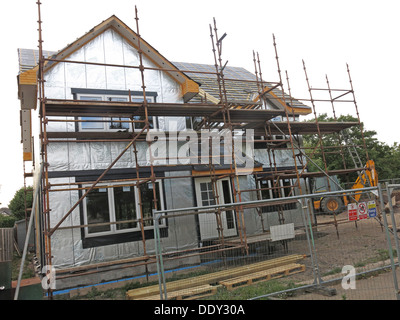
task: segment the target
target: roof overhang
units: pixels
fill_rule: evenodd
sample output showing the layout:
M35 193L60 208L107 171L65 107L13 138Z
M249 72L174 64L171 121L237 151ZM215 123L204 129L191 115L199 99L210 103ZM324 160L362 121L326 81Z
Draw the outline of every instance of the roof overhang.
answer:
M17 76L18 86L18 97L20 101L21 105L21 109L24 110L36 109L37 101L37 72L38 68L36 67L32 69L22 73Z
M254 101L258 101L262 96L278 108L281 109L285 110L286 109L289 115L293 112L297 115L307 115L311 113L312 112L311 108L307 106L300 103L296 100L292 106L288 105L288 103L293 102L289 100L287 102L285 98L278 97L273 91L274 88L266 85L264 85L264 88L262 93L256 97L255 97Z

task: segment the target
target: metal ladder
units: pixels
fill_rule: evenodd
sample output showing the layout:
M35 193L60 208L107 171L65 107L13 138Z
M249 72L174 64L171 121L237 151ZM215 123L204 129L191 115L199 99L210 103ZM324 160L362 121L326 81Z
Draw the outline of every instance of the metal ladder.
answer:
M361 168L357 172L359 178L364 187L369 187L371 186L369 180L367 179L364 180L362 177L363 175L366 177L365 165L362 162L353 139L349 136L348 129L341 131L341 137L345 143L345 146L351 158L355 168Z

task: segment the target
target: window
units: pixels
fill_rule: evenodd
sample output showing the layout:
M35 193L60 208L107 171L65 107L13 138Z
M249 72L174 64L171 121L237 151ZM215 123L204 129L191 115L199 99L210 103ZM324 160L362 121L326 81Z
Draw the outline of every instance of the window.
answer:
M191 117L186 116L185 119L186 129L193 129L193 118Z
M110 218L108 210L109 206L109 200L107 192L107 189L104 188L100 189L95 189L87 195L86 205L87 213L87 224L97 224L110 222ZM107 232L111 230L111 225L101 225L99 226L94 226L88 227L88 234Z
M93 130L91 129L98 130L104 130L104 123L102 122L97 122L99 119L96 117L82 117L81 120L85 120L85 121L80 123L82 131L83 130ZM78 98L81 100L92 101L102 101L102 98L97 96L82 96Z
M201 182L200 185L200 189L202 205L203 206L215 205L215 200L213 192L212 183L210 182Z
M231 197L229 185L229 181L227 180L222 180L222 186L224 198L224 202L227 203L231 203ZM235 225L233 213L231 210L228 210L227 212L226 210L227 227L228 229L232 229L235 228Z
M283 179L279 181L279 188L273 188L273 181L269 180L259 180L260 193L261 199L276 199L288 197L289 195L293 196L294 194L290 194L291 189L292 181L291 179ZM275 212L279 210L279 205L271 205L262 207L262 212ZM281 205L281 210L289 210L296 209L296 203L288 203Z
M85 236L90 237L116 234L131 231L140 231L140 223L134 220L139 220L142 212L144 218L151 218L154 206L153 193L153 183L141 184L139 188L135 186L115 184L107 185L98 185L99 187L92 190L83 200L83 205L84 223L88 225L85 229ZM161 187L161 183L157 180L155 184L157 200L157 208L162 211L163 205ZM152 228L153 224L153 220L146 220L144 223L144 229ZM159 222L161 226L165 226L165 218Z
M130 119L128 118L124 118L118 117L120 118L111 117L111 121L110 121L108 129L114 130L112 129L121 130L129 130L130 126L130 123L128 122L123 122L126 121L130 121ZM106 100L109 101L123 102L127 102L129 100L125 97L106 97Z
M140 188L142 207L143 218L147 218L152 217L152 212L153 208L155 208L154 202L153 183L145 183L147 184L142 184L141 183ZM157 209L161 211L161 200L160 195L161 197L160 188L160 183L156 181L156 188L155 190L157 202ZM153 226L153 220L148 220L144 221L144 226L146 227ZM160 225L163 225L163 221L165 221L165 219L164 219L160 221Z
M136 203L135 190L133 186L120 186L112 188L112 190L114 197L114 201L113 201L115 213L115 221L126 221L133 220L137 218L136 211ZM122 230L129 229L136 229L138 226L137 222L127 222L125 223L116 224L116 231Z
M145 124L144 122L145 118L144 116L134 116L132 120L139 121L144 121L142 122L134 122L132 128L132 123L130 118L122 117L80 117L81 122L79 122L79 131L131 131L133 130L138 131L144 128ZM96 101L126 102L130 101L139 103L143 102L142 94L135 92L131 99L126 91L114 91L102 90L80 89L74 89L72 91L75 95L75 99L79 100ZM155 100L156 94L150 93L146 98L148 102L154 102ZM155 127L153 117L149 115L150 129L154 129Z

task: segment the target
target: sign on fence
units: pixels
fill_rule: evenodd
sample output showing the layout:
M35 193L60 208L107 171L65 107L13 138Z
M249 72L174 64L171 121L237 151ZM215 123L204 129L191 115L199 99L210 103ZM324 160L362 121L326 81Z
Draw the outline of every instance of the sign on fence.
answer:
M367 205L368 205L368 217L371 218L376 217L377 215L377 210L375 201L369 201Z
M351 221L361 220L371 218L373 218L377 216L377 212L376 203L375 201L368 201L368 202L352 203L348 204L348 220Z
M348 204L348 220L351 221L356 221L358 218L358 211L357 204L353 203L349 203L351 204Z
M291 239L295 237L294 227L294 223L288 223L290 224L285 224L272 226L270 227L271 237L271 241L276 241L280 240Z
M367 207L367 203L365 202L360 202L358 205L358 219L361 220L369 218L367 213L368 211Z

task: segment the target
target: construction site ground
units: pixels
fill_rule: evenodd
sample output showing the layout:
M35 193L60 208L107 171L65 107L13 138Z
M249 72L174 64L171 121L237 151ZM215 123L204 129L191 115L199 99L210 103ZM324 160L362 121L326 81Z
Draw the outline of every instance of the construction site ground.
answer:
M383 266L390 266L389 253L385 228L381 225L384 219L369 219L356 222L339 223L337 231L333 225L320 225L314 235L315 237L316 257L321 276L324 281L343 278L347 273L341 273L343 265L354 265L358 273L378 269ZM332 282L325 285L328 289L335 289L336 295L325 295L326 292L305 292L301 290L296 294L285 299L308 300L391 300L396 298L391 267L377 272L367 273L361 277L357 277L355 289L344 289L340 281ZM290 280L298 284L310 284L314 282L311 270L305 273L300 273L292 276ZM394 208L395 218L398 226L400 219L400 193L396 197L397 203ZM291 243L291 250L296 251L304 246L304 240L296 240ZM328 215L321 215L317 217L319 223L332 221L333 217ZM336 216L338 221L347 219L347 211ZM391 228L390 214L387 214L389 228ZM394 239L391 235L391 246L395 248ZM396 268L397 279L400 279L399 268ZM311 266L311 259L307 258L306 264ZM394 260L397 264L396 251ZM328 275L333 270L337 271Z
M383 219L373 218L355 222L347 222L347 211L335 216L338 222L337 229L332 223L324 224L333 221L334 217L330 215L317 215L318 227L313 230L313 238L315 249L314 259L317 260L321 278L325 281L336 279L341 279L347 274L341 273L343 265L354 265L358 273L378 269L384 266L390 266L389 252L387 242L386 231L383 225ZM297 290L289 295L271 297L275 299L302 300L396 300L392 271L390 267L375 272L367 273L361 277L357 277L356 284L356 289L344 289L340 280L323 285L330 290L324 291ZM306 271L279 279L279 281L291 282L298 286L309 285L314 282L308 239L304 235L288 242L288 254L304 254L308 256L300 262L306 266ZM125 299L126 288L114 288L114 290L99 290L95 289L80 296L68 297L74 299L117 300ZM394 210L396 220L398 227L400 220L400 192L396 196L397 201ZM333 288L336 294L332 295L325 294ZM396 248L393 236L391 236L392 248ZM396 268L397 277L400 281L400 271ZM391 228L390 214L387 214L389 224ZM209 296L206 300L213 300L213 296ZM68 298L64 296L59 298L63 299ZM394 260L397 262L397 255Z

